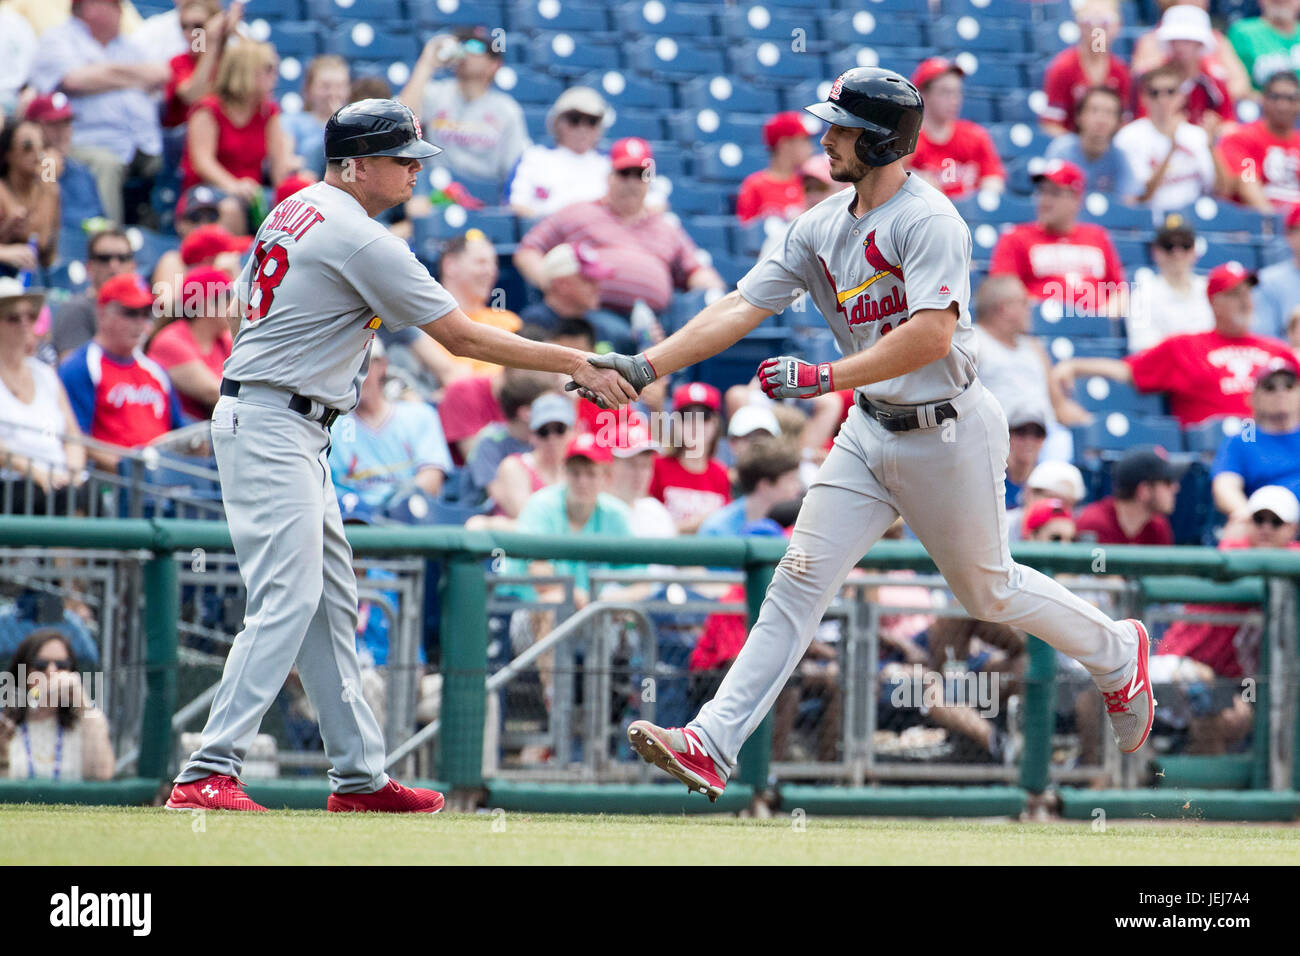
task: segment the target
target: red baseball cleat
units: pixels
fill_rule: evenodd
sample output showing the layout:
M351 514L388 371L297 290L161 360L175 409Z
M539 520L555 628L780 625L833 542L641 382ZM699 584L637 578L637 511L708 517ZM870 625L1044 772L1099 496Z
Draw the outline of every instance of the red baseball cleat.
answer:
M235 777L214 774L199 780L175 785L164 808L170 810L221 810L267 812L267 808L256 803L244 792L242 784Z
M444 806L443 795L433 790L404 787L391 777L386 786L377 791L369 793L332 793L327 800L327 810L333 812L438 813Z
M1156 703L1148 674L1149 638L1145 626L1139 621L1132 619L1125 622L1132 624L1137 632L1138 644L1136 667L1132 679L1123 687L1103 694L1116 743L1122 753L1135 753L1145 742L1151 731Z
M693 731L679 728L661 728L645 720L636 720L628 728L628 738L633 748L646 762L654 764L687 785L691 791L706 794L712 803L723 793L725 782L717 771L714 761L705 750Z

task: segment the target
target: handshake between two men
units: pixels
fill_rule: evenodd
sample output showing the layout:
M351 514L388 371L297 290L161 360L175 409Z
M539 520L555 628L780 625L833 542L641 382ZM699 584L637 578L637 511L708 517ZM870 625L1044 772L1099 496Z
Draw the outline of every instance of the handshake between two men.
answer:
M758 368L757 376L760 386L768 397L773 399L796 398L811 398L834 391L833 374L829 363L814 365L791 356L780 356L765 360ZM659 374L645 352L630 356L618 353L606 353L588 359L589 364L595 368L615 371L639 396L643 389L658 378ZM576 381L571 381L565 387L569 391L577 390L581 396L603 408L612 407L606 398L589 387Z

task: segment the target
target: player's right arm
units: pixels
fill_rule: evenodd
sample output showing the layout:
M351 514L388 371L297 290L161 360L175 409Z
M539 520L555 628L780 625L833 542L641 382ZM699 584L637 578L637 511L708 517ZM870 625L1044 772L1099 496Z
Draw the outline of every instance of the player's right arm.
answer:
M750 303L737 291L732 291L704 308L683 327L644 353L658 377L662 377L711 357L723 351L755 329L772 312Z

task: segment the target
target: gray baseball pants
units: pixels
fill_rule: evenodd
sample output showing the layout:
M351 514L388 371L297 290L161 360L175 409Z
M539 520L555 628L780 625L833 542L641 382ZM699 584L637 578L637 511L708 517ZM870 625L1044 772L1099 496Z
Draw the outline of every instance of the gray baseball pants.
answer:
M238 777L246 753L263 719L295 663L317 718L331 768L328 775L334 792L372 792L386 785L384 735L363 696L355 644L358 613L356 579L328 463L329 435L322 425L288 409L289 393L246 384L238 397L222 397L213 414L212 437L232 541L248 597L243 629L235 639L198 748L175 780L181 784L216 773Z
M900 515L923 544L959 602L972 618L1019 627L1081 662L1105 690L1122 684L1136 661L1137 639L1133 626L1115 622L1047 576L1011 560L1004 503L1008 426L999 402L977 381L957 400L959 417L931 427L892 433L854 405L804 501L787 550L768 589L757 620L714 697L689 725L724 773L734 767L741 746L766 715L808 647L826 609L855 564Z

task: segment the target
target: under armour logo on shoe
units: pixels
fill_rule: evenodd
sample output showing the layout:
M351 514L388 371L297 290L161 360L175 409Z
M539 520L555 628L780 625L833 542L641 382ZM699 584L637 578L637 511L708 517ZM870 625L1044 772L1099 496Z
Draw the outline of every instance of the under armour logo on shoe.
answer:
M205 796L211 798L215 798L218 794L217 789L210 784L207 784L200 792Z

